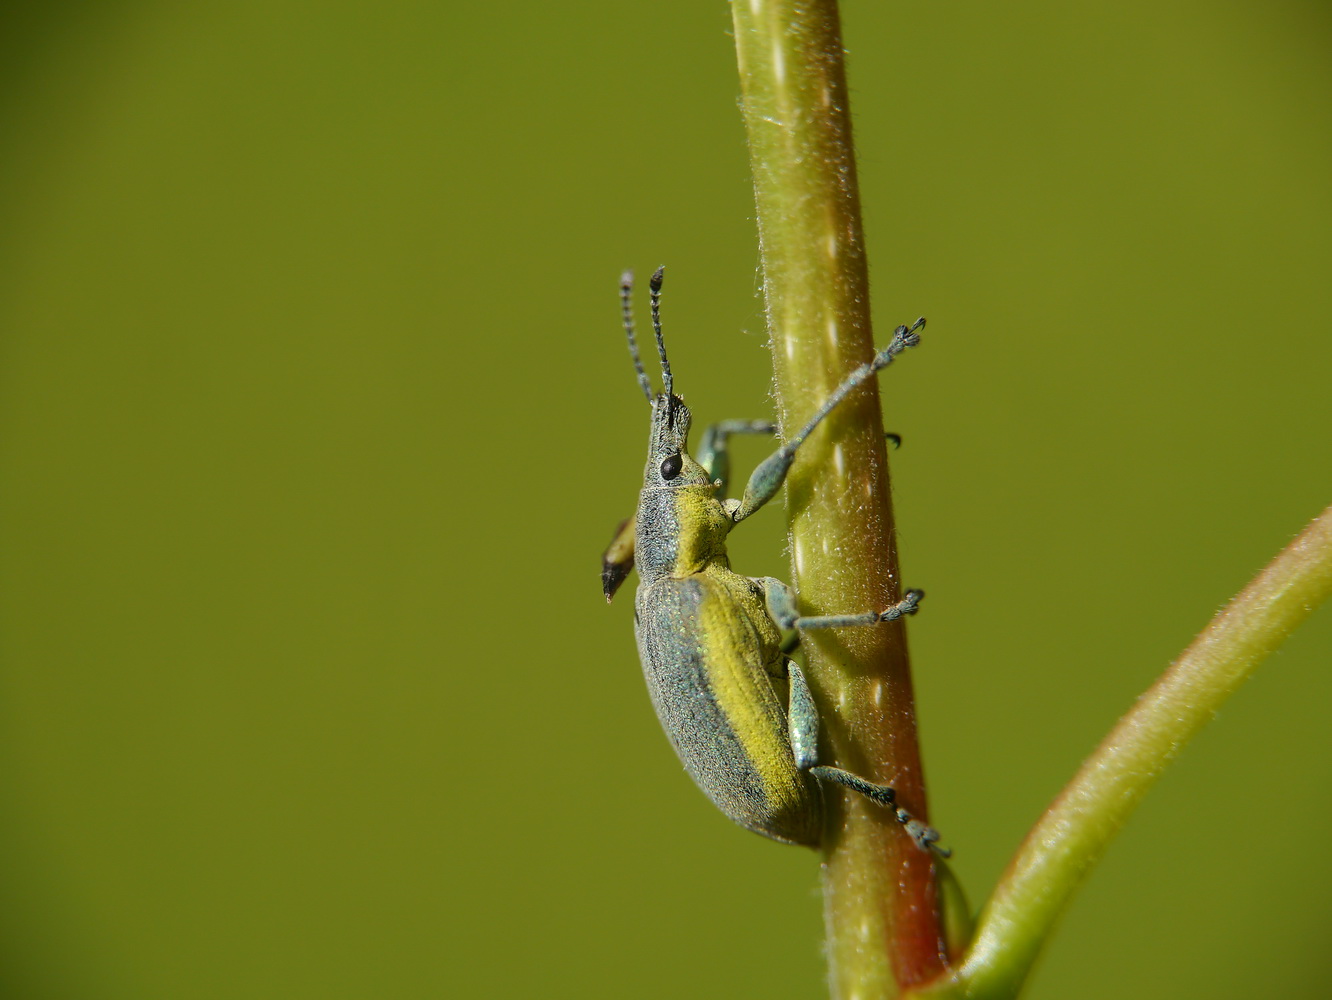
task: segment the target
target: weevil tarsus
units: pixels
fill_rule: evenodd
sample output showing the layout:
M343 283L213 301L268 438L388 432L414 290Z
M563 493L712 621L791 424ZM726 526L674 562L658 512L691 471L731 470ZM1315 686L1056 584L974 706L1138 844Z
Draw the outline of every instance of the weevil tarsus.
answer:
M928 850L945 859L951 857L952 850L939 844L940 836L938 831L919 820L912 818L906 810L899 808L896 811L896 818L904 827L906 832L922 850Z

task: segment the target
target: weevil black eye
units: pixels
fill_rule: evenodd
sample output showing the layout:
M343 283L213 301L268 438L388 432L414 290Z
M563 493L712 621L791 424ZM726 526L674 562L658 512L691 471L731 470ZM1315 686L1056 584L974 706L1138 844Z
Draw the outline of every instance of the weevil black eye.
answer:
M678 452L667 457L662 463L660 468L660 472L664 480L671 480L680 474L683 466L683 461L682 457Z

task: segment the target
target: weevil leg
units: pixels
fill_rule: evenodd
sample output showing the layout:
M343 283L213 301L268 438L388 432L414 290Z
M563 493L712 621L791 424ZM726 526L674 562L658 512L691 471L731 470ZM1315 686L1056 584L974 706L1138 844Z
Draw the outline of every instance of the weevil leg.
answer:
M603 593L609 603L634 566L636 523L636 515L621 523L602 557L602 573Z
M719 500L725 498L729 482L730 465L729 458L729 437L733 434L776 434L776 425L770 421L760 420L727 420L708 426L705 430L695 457L710 479L719 484L717 496ZM885 439L895 449L901 448L902 440L900 435L892 432L885 432Z
M729 436L733 434L776 434L776 425L770 421L756 420L751 421L729 420L708 426L705 430L696 457L710 479L719 484L717 496L719 500L725 497L729 483L730 464L729 459ZM893 432L885 432L885 439L895 450L901 447L903 437Z
M799 770L806 771L816 767L818 759L819 718L810 690L800 667L793 661L787 661L789 689L788 716L788 731L796 765Z
M774 622L783 630L793 629L799 617L796 607L794 592L781 580L772 577L752 578L763 590L767 609Z
M904 598L896 604L883 611L867 611L859 614L816 616L803 616L795 618L791 627L798 629L817 629L871 625L881 622L894 620L917 613L919 604L925 595L921 589L908 590Z
M818 764L819 719L812 695L801 668L795 662L787 662L789 685L788 730L796 767L821 779L838 783L864 796L878 805L892 809L897 820L920 849L934 852L945 858L950 856L950 850L937 844L940 838L938 832L913 816L897 804L895 791L892 787L871 782L841 768Z
M710 479L720 483L717 495L718 499L725 498L730 472L728 441L731 434L773 434L776 430L775 424L770 421L758 420L727 420L708 426L705 431L695 457Z
M902 325L897 328L890 343L868 363L860 366L848 375L804 426L772 455L757 466L751 475L741 500L728 502L727 510L734 522L742 521L766 504L780 488L800 446L823 419L855 389L892 362L893 358L920 341L918 330L926 324L923 316L910 326Z
M881 622L894 620L917 613L919 603L925 596L923 591L917 589L909 590L901 601L885 610L846 615L802 616L797 611L794 592L785 584L776 578L765 577L753 579L764 591L766 606L771 617L781 629L790 630L829 628L871 625ZM791 652L783 645L783 652Z

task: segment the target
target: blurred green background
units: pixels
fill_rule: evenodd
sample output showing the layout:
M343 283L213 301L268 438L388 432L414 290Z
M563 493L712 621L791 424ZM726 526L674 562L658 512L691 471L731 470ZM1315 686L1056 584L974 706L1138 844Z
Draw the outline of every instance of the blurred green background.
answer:
M0 27L0 811L0 995L25 998L564 996L814 997L823 994L816 856L732 828L684 778L652 716L633 651L630 602L601 600L597 556L636 495L646 418L617 324L619 269L670 264L665 316L678 380L701 421L770 412L752 203L725 4L264 3L59 2L5 6ZM1093 9L1036 1L998 5L848 3L844 16L878 329L927 314L927 347L884 377L906 577L931 597L910 627L934 815L978 904L1028 826L1101 735L1212 613L1332 498L1332 15L1322 2L1132 2ZM1325 608L1251 683L1165 777L1077 900L1035 976L1032 998L1326 996L1332 972L1332 802L1332 615ZM738 568L786 576L777 512L734 537Z

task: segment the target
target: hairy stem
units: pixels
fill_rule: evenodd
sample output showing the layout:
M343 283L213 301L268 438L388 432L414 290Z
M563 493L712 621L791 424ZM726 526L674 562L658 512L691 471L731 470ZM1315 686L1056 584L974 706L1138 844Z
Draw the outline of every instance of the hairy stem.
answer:
M773 350L779 419L787 435L800 427L847 373L873 356L868 284L837 7L834 1L733 0L732 11L757 207L767 317ZM787 482L790 543L802 614L846 613L887 608L901 597L878 387L871 382L835 410L801 449ZM830 789L824 870L825 911L834 997L884 998L940 974L945 967L933 858L911 843L887 810ZM805 634L808 674L824 720L824 758L897 789L900 803L923 820L926 810L904 629L897 623Z

